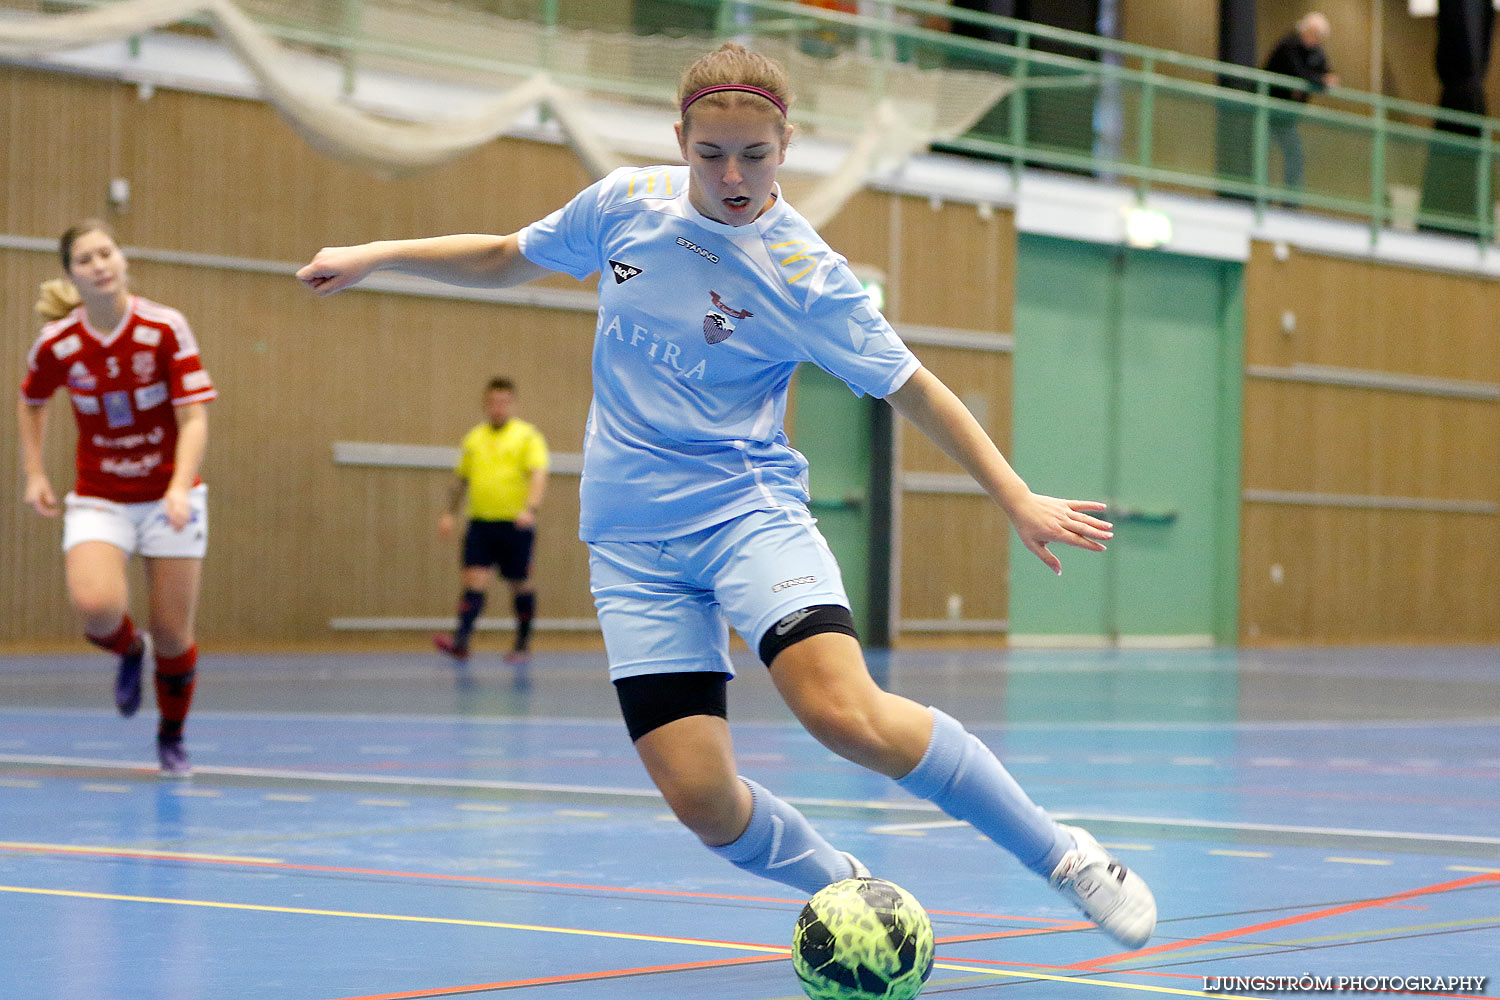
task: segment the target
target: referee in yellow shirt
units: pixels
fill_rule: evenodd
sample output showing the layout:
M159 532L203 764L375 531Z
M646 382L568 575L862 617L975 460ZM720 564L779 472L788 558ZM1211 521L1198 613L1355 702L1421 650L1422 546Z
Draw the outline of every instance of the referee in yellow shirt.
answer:
M537 510L545 493L549 460L544 438L534 426L513 416L516 389L509 379L495 378L488 384L483 398L486 421L473 427L464 437L447 510L439 518L439 533L451 537L457 515L466 494L468 523L463 546L463 592L459 602L456 627L452 635L440 634L433 638L438 649L459 661L467 660L471 635L497 571L511 589L516 622L514 649L505 660L520 667L529 662L529 642L536 600L529 578Z

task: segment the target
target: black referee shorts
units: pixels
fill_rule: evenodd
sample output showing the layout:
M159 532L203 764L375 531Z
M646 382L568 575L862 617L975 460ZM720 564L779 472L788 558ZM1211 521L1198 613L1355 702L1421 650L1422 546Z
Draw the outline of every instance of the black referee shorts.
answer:
M504 579L512 581L528 580L535 530L518 528L514 521L495 521L474 519L469 521L463 544L463 567L495 567Z

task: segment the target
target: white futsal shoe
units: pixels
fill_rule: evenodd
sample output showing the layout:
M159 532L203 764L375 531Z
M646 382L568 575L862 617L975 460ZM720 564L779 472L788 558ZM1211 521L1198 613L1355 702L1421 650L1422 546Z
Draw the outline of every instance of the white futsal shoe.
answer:
M871 874L868 868L853 855L848 852L841 852L851 865L852 872L849 878L870 878Z
M1074 837L1075 847L1065 853L1050 876L1050 884L1071 901L1102 930L1132 950L1143 946L1153 934L1157 917L1156 901L1144 880L1106 853L1093 836L1081 828L1062 825Z

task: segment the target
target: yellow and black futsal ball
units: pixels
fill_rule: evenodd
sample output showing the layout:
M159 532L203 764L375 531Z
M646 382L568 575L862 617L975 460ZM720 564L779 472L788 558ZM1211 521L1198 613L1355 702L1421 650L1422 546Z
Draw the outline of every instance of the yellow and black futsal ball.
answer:
M932 970L934 953L933 933L927 913L910 893L889 881L872 878L852 878L829 885L813 896L800 914L793 935L792 963L802 986L812 1000L909 1000L919 994Z

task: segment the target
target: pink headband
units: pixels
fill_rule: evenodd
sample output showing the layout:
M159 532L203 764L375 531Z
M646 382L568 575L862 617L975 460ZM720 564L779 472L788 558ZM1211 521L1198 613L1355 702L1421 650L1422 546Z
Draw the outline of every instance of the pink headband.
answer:
M723 92L744 92L760 96L770 101L780 112L785 117L787 113L787 108L785 102L773 93L765 89L751 85L741 84L726 84L707 87L692 94L682 102L681 111L685 114L689 107L701 98L711 94Z

